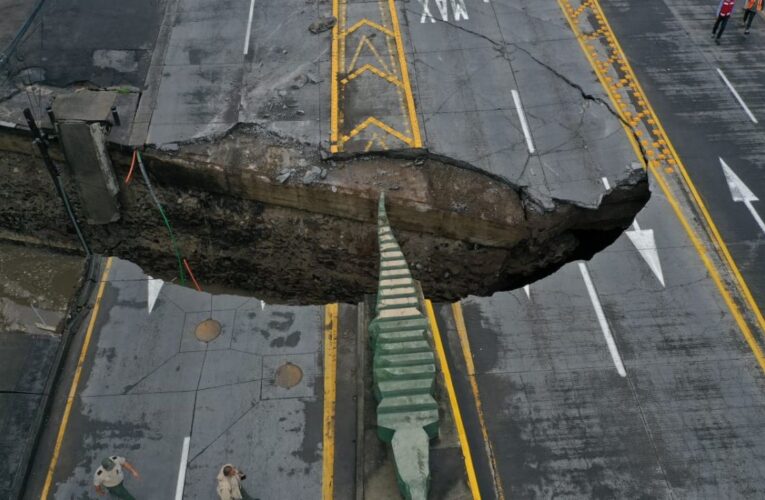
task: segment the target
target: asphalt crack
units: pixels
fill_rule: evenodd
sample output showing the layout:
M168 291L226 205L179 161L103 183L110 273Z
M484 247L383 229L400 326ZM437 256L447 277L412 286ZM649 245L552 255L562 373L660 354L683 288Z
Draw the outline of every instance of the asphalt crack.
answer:
M502 41L498 41L488 36L483 34L448 21L441 21L448 26L484 40L491 44L500 55L504 59L512 66L512 61L507 49L510 48L520 51L537 64L544 68L568 86L576 90L584 100L594 102L601 105L625 127L630 132L638 147L643 161L645 165L649 165L649 158L645 149L641 143L636 129L619 113L612 107L611 103L601 97L590 94L584 89L582 85L574 81L554 67L538 58L528 50L516 43ZM410 9L405 9L413 14L418 14Z

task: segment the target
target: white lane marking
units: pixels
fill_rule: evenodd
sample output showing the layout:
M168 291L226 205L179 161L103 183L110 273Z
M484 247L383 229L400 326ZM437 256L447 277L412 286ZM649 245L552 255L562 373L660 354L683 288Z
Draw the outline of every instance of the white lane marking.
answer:
M733 171L723 159L719 158L722 168L734 202L742 202L748 209L763 233L765 233L765 223L755 209L752 203L760 200L744 183Z
M579 263L579 267L599 323L610 353L617 371L621 377L626 377L626 372L620 355L603 310L590 276L588 269L584 263Z
M179 469L177 484L176 489L175 500L182 500L187 466L188 460L190 437L185 437L183 443L182 451Z
M255 0L251 0L250 5L248 19L246 35L243 52L244 56L248 54L250 42L252 25L254 10L254 6Z
M512 94L513 98L522 127L523 132L526 140L528 150L530 154L535 154L535 149L524 110L523 109L519 94L517 90L513 89Z
M454 21L459 21L460 19L469 20L469 18L465 4L463 0L451 0L451 4L454 17Z
M530 300L531 299L530 294L530 285L527 285L523 287L524 289L525 294L526 294L528 299Z
M148 309L148 313L151 314L156 303L158 296L163 285L164 281L160 279L155 279L148 275L147 286L147 295L148 299L147 302Z
M636 219L633 223L633 230L625 232L627 236L639 252L643 259L652 271L663 287L666 287L660 259L655 241L654 231L651 229L644 230L640 228Z
M752 122L756 124L759 123L757 119L741 97L734 87L720 68L717 68L717 72L744 110L749 117Z
M454 16L454 21L469 20L469 18L464 0L435 0L436 6L443 22L449 22L449 4L451 4L451 8ZM419 0L423 10L419 23L423 24L429 19L431 23L435 23L436 21L431 12L429 6L430 0ZM488 0L484 0L484 2L488 2Z
M429 9L429 0L419 0L423 8L423 12L420 21L421 24L425 23L428 18L432 24L436 22L436 21Z
M642 230L638 223L637 218L634 218L632 226L632 231L627 231L626 234L661 284L665 288L665 283L661 263L655 241L654 231L652 229ZM610 190L610 183L606 177L602 177L602 181L606 189Z

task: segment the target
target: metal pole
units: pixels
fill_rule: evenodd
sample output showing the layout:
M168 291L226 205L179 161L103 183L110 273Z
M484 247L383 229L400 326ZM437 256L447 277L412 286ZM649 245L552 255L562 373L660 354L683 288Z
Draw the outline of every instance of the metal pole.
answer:
M115 126L120 126L121 124L120 118L116 106L112 106L111 109L111 113L113 118L113 122Z
M48 152L47 145L34 120L34 118L29 108L25 108L24 114L30 129L35 136L33 142L37 147L45 165L52 179L57 192L63 203L66 210L67 214L75 229L79 240L87 256L91 256L92 252L84 237L74 213L72 209L67 195L63 188L60 177L60 171L53 162Z

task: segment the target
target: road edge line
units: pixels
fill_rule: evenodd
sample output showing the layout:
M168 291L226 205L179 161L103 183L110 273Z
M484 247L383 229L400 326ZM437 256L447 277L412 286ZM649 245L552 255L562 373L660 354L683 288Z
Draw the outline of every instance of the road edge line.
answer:
M744 300L754 315L762 332L765 333L765 319L750 290L739 270L702 199L664 127L646 94L608 21L608 19L602 9L598 0L591 0L602 19L604 25L614 42L614 47L622 57L628 72L635 84L649 112L677 163L677 166L694 202L701 213L712 235L713 242L723 254L723 260L727 263L739 290L744 296ZM762 369L765 371L765 364Z
M95 300L91 316L78 360L62 418L57 435L52 457L46 474L46 478L40 498L44 500L48 497L67 427L82 371L100 308L101 301L112 265L113 257L109 257L106 262L101 278L99 288Z
M455 424L462 450L469 487L474 500L480 500L481 496L473 463L472 456L467 436L461 414L444 348L434 311L432 303L428 298L425 302L427 314L429 322L446 387Z
M332 153L338 152L339 122L338 82L339 60L339 26L340 22L339 15L339 0L332 0L333 15L337 21L332 29L331 64L331 80L330 113L330 149Z
M422 148L422 142L416 110L409 75L407 61L404 52L403 43L395 0L388 0L391 17L397 48L402 80L406 96L413 141L412 147L417 148Z
M657 168L651 164L647 164L634 137L624 121L620 120L621 124L636 155L646 169L652 172L667 200L692 243L734 319L762 370L765 374L765 357L749 326L733 300L731 293L723 283L717 268L712 262L693 228L689 224L668 184ZM584 44L583 37L581 32L570 17L563 3L568 0L558 0L559 6L582 50L612 104L617 105L612 89L607 85ZM652 118L666 140L668 146L674 157L683 176L688 176L673 146L651 106L624 53L620 52L640 94ZM618 50L621 51L615 36L610 29L604 13L600 12L607 31L611 33ZM732 271L742 280L737 284L746 287L731 257ZM707 217L708 215L702 202L701 206ZM728 257L727 250L723 243L722 247ZM597 0L591 1L599 8ZM755 307L755 314L759 313L759 309ZM716 230L710 218L709 223ZM698 196L694 187L693 192ZM713 240L712 244L718 243Z
M324 305L324 393L323 416L322 465L322 500L334 500L334 469L335 435L336 387L337 352L338 314L339 307L337 303Z
M451 304L452 312L466 367L467 374L474 400L484 441L492 470L492 476L494 480L495 492L497 496L498 500L505 500L504 489L497 464L493 447L489 439L488 430L485 421L482 402L479 389L477 384L476 375L472 352L467 334L467 330L462 309L460 302L455 302Z

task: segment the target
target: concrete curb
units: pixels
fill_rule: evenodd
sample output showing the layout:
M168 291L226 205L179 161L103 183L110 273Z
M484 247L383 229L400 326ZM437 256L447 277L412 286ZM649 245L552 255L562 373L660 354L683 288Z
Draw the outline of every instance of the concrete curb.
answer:
M26 447L21 459L17 474L11 487L11 499L22 500L32 467L32 463L38 450L45 423L49 416L53 400L58 390L58 386L72 341L90 311L91 307L88 303L92 294L94 286L98 283L102 260L101 256L93 256L86 259L84 266L84 271L77 290L69 305L66 320L61 333L62 337L47 380L42 401L33 420L33 437Z

